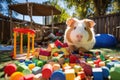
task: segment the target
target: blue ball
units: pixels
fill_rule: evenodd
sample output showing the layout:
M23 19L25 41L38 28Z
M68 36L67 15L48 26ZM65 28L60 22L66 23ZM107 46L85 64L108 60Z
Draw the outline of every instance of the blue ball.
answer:
M98 47L105 48L115 47L117 43L117 41L115 37L111 34L98 34L95 36L96 42L94 47Z

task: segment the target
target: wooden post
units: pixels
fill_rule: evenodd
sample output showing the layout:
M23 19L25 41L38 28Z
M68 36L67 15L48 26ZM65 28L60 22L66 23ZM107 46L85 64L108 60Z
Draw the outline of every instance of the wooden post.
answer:
M16 36L17 32L14 32L14 51L13 58L16 58L16 40L17 34Z
M20 52L22 55L23 51L23 33L20 33Z
M27 52L27 58L31 57L30 56L30 32L28 32L28 40L27 49L28 47Z
M32 50L34 53L34 39L35 35L33 33L32 35Z

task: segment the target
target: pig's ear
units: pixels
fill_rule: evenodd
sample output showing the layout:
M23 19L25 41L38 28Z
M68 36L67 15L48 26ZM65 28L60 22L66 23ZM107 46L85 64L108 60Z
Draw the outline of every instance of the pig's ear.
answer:
M96 23L92 20L90 19L84 19L84 21L87 27L91 28L94 27Z
M75 21L75 19L73 18L69 18L69 20L68 18L66 22L67 26L72 27L74 27Z

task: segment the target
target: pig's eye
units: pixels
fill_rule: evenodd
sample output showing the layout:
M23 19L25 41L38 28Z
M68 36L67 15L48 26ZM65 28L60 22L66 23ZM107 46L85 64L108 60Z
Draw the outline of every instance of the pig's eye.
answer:
M74 31L76 28L77 27L74 27Z

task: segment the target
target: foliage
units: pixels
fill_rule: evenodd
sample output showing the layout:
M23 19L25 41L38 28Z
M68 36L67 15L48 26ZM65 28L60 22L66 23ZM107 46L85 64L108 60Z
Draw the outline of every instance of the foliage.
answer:
M65 2L66 2L69 9L72 7L75 7L75 13L73 14L74 18L75 16L79 18L85 18L91 16L96 16L105 15L108 13L106 12L113 13L120 12L120 6L119 8L120 4L120 0L65 0ZM110 8L114 8L110 11L108 9Z
M7 15L9 15L9 9L8 5L15 3L17 3L17 1L13 0L0 0L0 12L2 12L2 14ZM12 14L17 15L15 12Z
M61 14L59 15L54 16L54 22L56 23L61 22L59 23L64 22L65 22L67 18L71 17L70 16L66 11L66 9L61 7L59 4L59 0L49 0L50 4L56 7L57 9L61 11ZM63 0L63 1L64 1L65 0Z

